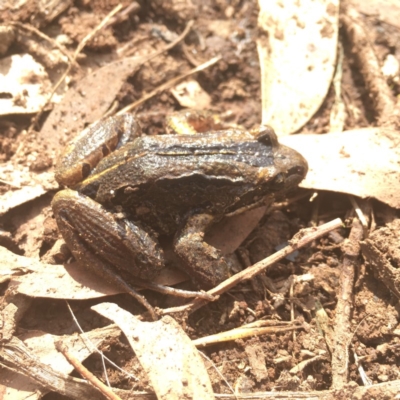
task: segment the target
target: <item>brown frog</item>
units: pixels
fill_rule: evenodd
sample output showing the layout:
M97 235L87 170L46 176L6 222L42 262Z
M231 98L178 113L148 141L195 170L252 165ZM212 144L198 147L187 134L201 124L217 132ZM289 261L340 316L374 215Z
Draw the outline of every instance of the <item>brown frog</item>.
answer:
M167 125L171 128L202 130L207 132L191 134L172 134L156 136L142 136L140 126L132 115L126 114L98 122L68 146L57 167L56 178L60 184L73 187L56 193L52 203L58 226L73 255L82 266L92 269L106 279L121 285L120 273L128 273L142 279L151 280L165 264L164 256L157 239L157 235L174 235L174 250L187 264L187 272L197 283L206 288L216 285L230 276L228 264L218 250L203 241L204 231L223 217L239 213L262 204L266 200L295 188L307 172L307 162L297 151L279 144L273 129L262 125L250 131L239 129L220 129L218 121L206 113L185 112L170 117Z

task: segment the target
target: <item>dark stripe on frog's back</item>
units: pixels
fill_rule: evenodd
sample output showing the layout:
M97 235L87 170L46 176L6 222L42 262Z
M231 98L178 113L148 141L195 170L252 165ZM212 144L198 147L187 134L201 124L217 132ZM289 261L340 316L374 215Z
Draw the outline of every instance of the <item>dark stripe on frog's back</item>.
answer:
M166 143L164 148L159 148L154 151L159 155L168 157L169 156L184 157L189 155L202 156L219 156L221 161L227 162L232 161L243 162L254 167L265 167L273 164L273 149L259 142L249 133L235 130L237 131L224 131L211 134L181 135L170 135L171 141Z
M102 160L92 174L96 174L115 165L136 157L144 157L151 154L168 157L184 157L192 155L217 155L226 156L225 161L236 161L243 162L245 158L248 164L256 167L273 165L273 148L267 146L259 142L249 133L237 130L227 131L215 132L211 134L180 135L143 136L125 145L106 158Z
M231 179L235 178L244 181L254 182L254 175L259 167L271 167L274 163L273 149L258 142L249 134L242 132L224 133L205 135L170 135L140 138L124 146L101 161L97 167L87 179L80 184L75 189L86 193L91 197L102 203L106 202L110 192L128 184L132 186L137 186L150 181L154 182L161 178L178 179L182 176L186 176L196 174L214 177ZM101 185L100 193L96 193Z
M137 188L137 190L144 184L156 185L158 181L165 179L169 181L177 180L196 175L203 175L209 179L234 181L238 184L242 185L246 182L254 182L258 173L258 169L236 160L232 162L232 156L228 154L194 155L188 155L176 157L148 153L138 157L134 157L128 158L123 162L112 164L110 168L105 169L92 175L83 182L75 187L75 189L91 197L100 203L105 204L110 203L113 196L113 192L123 187ZM188 182L186 179L182 182Z

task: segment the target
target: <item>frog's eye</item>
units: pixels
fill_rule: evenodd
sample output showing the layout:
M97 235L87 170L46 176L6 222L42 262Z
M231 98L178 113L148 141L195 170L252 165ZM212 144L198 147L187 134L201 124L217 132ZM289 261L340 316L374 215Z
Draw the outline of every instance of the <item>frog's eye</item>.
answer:
M278 145L277 137L273 129L270 127L266 125L260 125L260 126L252 131L253 134L257 140L259 142L269 147L274 147Z

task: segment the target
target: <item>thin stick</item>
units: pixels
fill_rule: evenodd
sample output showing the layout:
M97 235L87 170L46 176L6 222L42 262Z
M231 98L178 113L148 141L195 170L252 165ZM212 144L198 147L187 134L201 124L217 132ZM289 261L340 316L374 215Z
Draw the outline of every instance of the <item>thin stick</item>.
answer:
M323 236L329 232L343 225L342 219L338 218L316 228L307 228L302 230L296 234L289 245L277 252L261 261L229 278L217 286L207 292L209 295L219 295L227 291L239 283L252 278L266 269L271 265L277 262L296 250ZM195 300L185 305L178 307L160 310L162 314L166 314L183 311L190 309L194 311L208 303L202 300Z
M295 331L296 330L303 329L304 327L300 325L293 325L292 326L280 327L270 327L248 328L237 328L229 331L221 332L220 333L192 340L192 344L198 347L202 347L216 344L229 341L232 341L249 337L264 335L270 335L285 332Z
M214 297L203 291L190 291L171 287L144 280L145 279L135 278L135 286L152 290L163 294L175 296L185 298L201 298L208 301L214 301L215 299Z
M121 398L113 392L110 388L105 385L86 368L82 365L80 361L68 351L68 347L61 342L63 341L59 341L55 343L55 345L57 350L62 353L71 365L73 365L80 375L88 381L104 395L107 399L114 400L121 400Z
M348 196L356 214L363 228L364 235L363 239L367 238L368 236L368 223L366 218L364 214L359 205L354 197L355 196L348 195Z
M183 74L168 81L142 97L142 98L120 110L116 115L120 115L129 112L138 106L156 95L161 92L173 86L182 80L202 70L203 70L216 63L221 59L221 56L217 56Z

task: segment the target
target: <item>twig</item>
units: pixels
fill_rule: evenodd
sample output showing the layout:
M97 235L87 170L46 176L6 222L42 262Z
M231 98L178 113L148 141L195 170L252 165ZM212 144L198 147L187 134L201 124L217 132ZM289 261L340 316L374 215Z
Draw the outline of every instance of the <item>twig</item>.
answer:
M140 11L141 7L140 6L136 1L132 1L129 5L127 5L125 9L120 12L120 13L110 20L106 26L106 27L111 26L122 21L126 19L131 15L136 14Z
M290 326L278 326L274 327L270 326L265 327L241 327L237 328L227 331L193 340L192 341L193 345L197 347L201 347L234 340L263 335L268 334L266 335L278 334L276 333L295 331L304 327L301 325L295 325L294 323Z
M331 321L326 311L320 301L316 300L315 303L315 318L316 324L321 335L324 337L327 348L332 355L333 349L335 344L334 333L332 326Z
M172 79L161 85L149 93L143 96L142 98L120 110L116 115L120 115L129 112L141 104L153 97L157 94L173 86L179 82L187 77L207 68L220 60L222 56L217 56L202 64L179 76Z
M359 372L360 377L364 385L364 386L368 386L372 385L372 381L367 375L364 369L356 352L354 351L353 350L353 355L355 363Z
M250 267L236 274L207 292L208 294L215 295L219 295L227 291L239 283L252 278L266 269L271 265L286 257L288 255L294 251L304 246L331 231L339 227L343 224L340 218L338 218L316 228L310 228L304 229L294 236L289 245L279 251ZM206 302L202 300L195 300L183 306L161 310L162 314L166 314L188 310L194 311L206 304Z
M293 302L294 294L294 289L295 279L292 279L291 282L289 292L290 313L290 320L293 322L295 320L294 305L294 300ZM296 330L293 330L292 335L292 339L295 344L296 341Z
M135 278L135 285L141 288L149 289L163 294L170 295L178 297L187 298L200 298L208 301L212 301L216 300L216 298L203 291L192 291L180 289L175 288L144 280L145 279Z
M335 315L335 331L334 333L335 343L333 347L332 362L332 389L341 390L347 383L349 359L349 347L352 336L351 331L351 318L353 306L353 291L355 271L360 253L360 242L363 238L363 229L358 219L354 218L352 227L349 238L346 239L342 247L344 256L340 279L340 290Z
M71 365L73 365L80 375L88 381L104 395L107 399L114 400L121 400L121 398L113 392L110 388L105 385L96 377L85 367L81 363L78 359L69 352L67 347L61 342L63 341L59 341L55 343L55 345L57 350L61 352Z
M357 11L346 0L342 8L340 18L352 46L354 55L368 91L373 102L378 121L378 124L385 122L392 116L395 105L395 100L391 90L386 81L381 71L380 66L361 20L361 18Z
M364 235L363 239L367 238L368 236L368 223L366 218L364 214L359 205L354 197L350 195L348 196L356 214L363 228Z
M327 359L327 356L322 354L320 354L308 359L304 360L299 363L289 371L290 373L294 375L297 374L302 371L309 365L314 362L318 361L322 359Z
M112 277L113 281L117 286L137 300L149 313L152 320L155 321L159 318L158 317L154 309L144 296L140 295L137 291L136 289L131 286L121 277L117 275L111 274L109 275L115 275L113 276Z
M143 57L143 63L149 61L155 57L161 54L166 51L170 50L178 44L184 39L191 29L194 23L193 19L187 23L187 24L183 32L173 41L164 47L147 56ZM131 55L130 51L125 54L125 56Z

